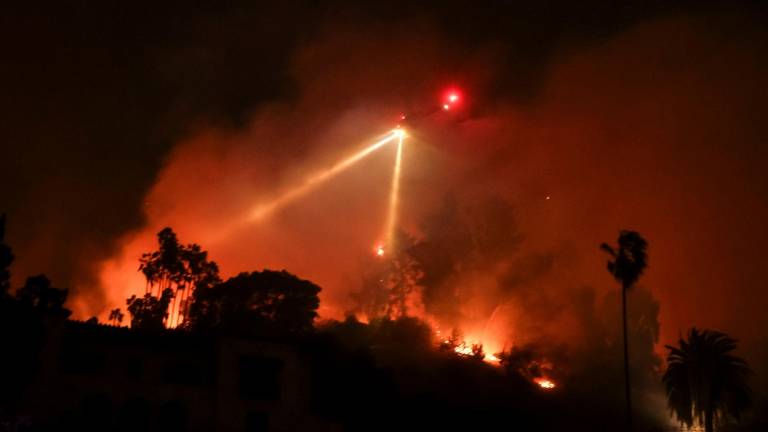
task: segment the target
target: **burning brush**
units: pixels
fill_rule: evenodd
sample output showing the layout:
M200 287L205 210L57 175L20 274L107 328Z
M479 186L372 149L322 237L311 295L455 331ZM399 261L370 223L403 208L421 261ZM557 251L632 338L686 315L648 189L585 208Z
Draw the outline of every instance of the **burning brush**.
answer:
M551 390L557 387L556 382L550 377L553 367L552 363L543 358L537 356L531 348L513 348L508 352L499 353L499 363L510 373L516 374L537 385L542 389L547 390Z

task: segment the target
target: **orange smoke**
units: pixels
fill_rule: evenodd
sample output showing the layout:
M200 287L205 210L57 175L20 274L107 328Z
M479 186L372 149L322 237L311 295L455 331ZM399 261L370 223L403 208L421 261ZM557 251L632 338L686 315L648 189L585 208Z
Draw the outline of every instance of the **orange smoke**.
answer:
M580 344L591 329L584 322L614 320L614 316L594 314L594 304L616 289L596 245L613 239L621 228L637 229L650 241L650 268L641 281L661 302L661 343L672 342L680 329L693 325L718 328L743 338L762 326L757 322L744 323L743 316L760 317L767 298L749 291L762 276L743 246L762 242L766 231L759 222L768 212L754 185L764 185L759 145L741 132L754 129L754 93L749 86L733 89L732 83L760 82L765 73L743 41L702 34L696 20L674 20L642 24L600 45L555 58L537 95L525 107L498 101L456 123L436 117L410 131L406 168L401 172L399 226L419 237L422 222L450 191L464 204L492 193L515 205L515 221L526 240L517 248L478 271L462 268L444 284L448 293L461 299L456 311L431 317L444 329L462 328L468 341L482 343L489 354L533 340L567 344ZM455 71L454 53L440 52L440 38L354 38L335 33L298 53L295 63L300 99L290 106L269 106L257 111L243 131L201 127L177 145L145 200L146 227L122 238L120 251L101 264L100 286L107 294L107 305L89 303L86 290L72 300L77 317L87 317L124 304L125 298L143 289L144 282L137 271L139 254L154 249L154 234L167 225L174 228L183 242L199 242L221 266L223 277L265 267L289 270L322 286L320 315L337 319L355 306L349 295L360 288L360 256L370 255L371 242L386 224L395 146L385 146L273 214L268 223L253 224L228 240L216 240L214 232L275 194L300 183L310 173L348 155L350 143L368 142L371 132L391 128L384 120L446 81L435 83L435 71ZM500 82L490 61L480 56L461 59L477 87ZM387 52L387 64L370 61L369 52ZM344 51L342 66L325 62ZM746 141L742 152L734 151L730 141ZM747 306L743 315L731 312Z
M255 206L246 219L247 222L255 222L280 208L303 196L340 173L347 169L384 145L398 138L398 161L396 165L396 173L399 173L399 165L403 136L400 130L393 132L362 150L350 156L335 164L330 168L309 176L300 185L289 190L280 195L276 198L268 202ZM394 186L392 190L397 190Z
M375 152L401 135L392 133L325 170L317 172L315 167L332 156L316 153L297 165L296 174L285 175L285 180L270 181L262 174L269 161L254 160L247 144L254 136L273 135L271 130L255 130L252 135L234 135L220 131L208 131L179 146L146 200L147 228L124 237L120 253L103 263L100 274L100 284L106 288L110 307L122 306L128 296L143 290L144 280L138 269L138 259L142 253L156 249L155 233L168 225L177 232L181 241L199 243L220 266L225 277L244 271L264 268L284 268L320 283L323 287L338 286L348 276L337 274L338 263L344 262L354 269L353 253L360 253L363 238L369 239L381 229L386 202L387 168L392 162L390 151L374 158ZM319 141L331 142L339 149L348 148L351 140L348 132L332 128ZM264 200L264 204L253 207L254 197L272 195L267 183L299 183L276 198ZM334 218L342 219L346 213L367 214L366 223L346 226L340 231ZM344 311L333 307L326 301L320 306L323 317L341 317ZM84 298L74 304L77 315L91 314ZM224 156L218 153L222 146L233 146L237 151ZM322 218L305 218L306 213L325 212ZM334 291L326 288L321 295L327 300ZM335 213L327 204L340 202ZM298 170L314 172L308 176ZM339 252L339 244L348 245ZM373 130L376 123L369 120ZM324 253L315 255L313 249Z

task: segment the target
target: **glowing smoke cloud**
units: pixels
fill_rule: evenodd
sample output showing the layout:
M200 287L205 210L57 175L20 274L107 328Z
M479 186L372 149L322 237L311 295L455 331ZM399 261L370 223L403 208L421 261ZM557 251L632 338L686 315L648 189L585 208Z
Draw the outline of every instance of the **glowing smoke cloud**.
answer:
M280 207L289 203L302 196L314 188L348 168L368 155L399 136L398 131L393 131L384 138L375 143L356 154L345 159L324 171L306 178L302 185L290 190L279 197L268 203L257 206L250 213L249 220L254 221L258 220L273 212Z
M402 131L398 129L391 132L383 138L360 151L325 170L307 177L302 184L291 189L270 201L253 207L244 218L222 229L208 240L209 243L220 241L232 234L236 230L252 223L258 222L280 208L294 201L333 177L344 171L370 154L390 142L399 137L402 143Z

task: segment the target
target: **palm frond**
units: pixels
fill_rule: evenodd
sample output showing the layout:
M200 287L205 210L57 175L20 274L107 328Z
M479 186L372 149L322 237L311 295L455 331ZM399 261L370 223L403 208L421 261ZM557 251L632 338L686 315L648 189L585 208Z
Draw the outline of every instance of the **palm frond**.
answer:
M686 338L680 338L677 346L665 346L668 351L667 361L668 367L662 378L666 393L669 409L681 423L691 426L694 420L702 421L706 414L723 420L729 418L738 420L750 404L752 398L747 379L752 373L746 361L732 354L739 342L723 333L712 330L699 330L693 327L688 333Z

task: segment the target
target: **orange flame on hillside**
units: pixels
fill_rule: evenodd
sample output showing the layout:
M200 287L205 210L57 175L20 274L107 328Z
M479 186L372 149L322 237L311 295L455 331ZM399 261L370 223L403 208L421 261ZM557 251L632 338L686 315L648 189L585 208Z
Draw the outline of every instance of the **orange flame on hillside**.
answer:
M549 390L553 389L557 387L556 383L549 379L544 377L538 377L540 378L535 378L533 381L540 387L545 390Z
M441 348L450 350L457 355L464 357L471 357L480 358L482 355L482 360L490 364L499 365L501 360L495 355L484 350L488 349L482 341L475 339L464 339L455 329L450 338L446 339L442 337L440 330L436 330L436 335Z

